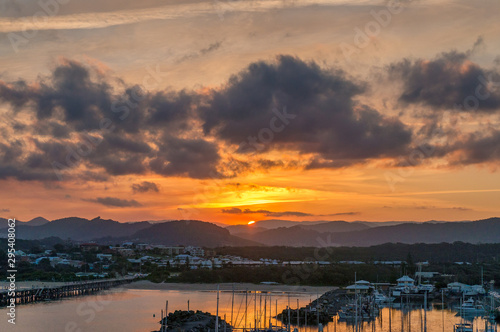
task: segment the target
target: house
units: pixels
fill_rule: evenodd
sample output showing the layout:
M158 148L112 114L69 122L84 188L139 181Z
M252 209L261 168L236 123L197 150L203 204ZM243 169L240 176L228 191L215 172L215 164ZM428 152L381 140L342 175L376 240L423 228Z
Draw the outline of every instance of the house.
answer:
M120 247L118 248L116 248L118 253L122 255L123 256L131 256L135 254L135 251L133 249Z
M141 244L137 244L136 247L137 249L142 250L148 250L152 248L151 245L143 243Z
M354 294L354 293L358 293L365 294L370 292L374 287L367 281L363 280L360 280L355 282L355 284L346 287L347 293Z
M415 276L416 278L431 279L435 277L440 275L440 273L436 272L416 272Z
M133 264L140 264L143 262L139 259L134 259L131 258L127 259L127 261Z
M392 291L392 296L400 297L402 293L408 294L411 293L418 293L418 289L414 286L415 280L406 275L396 280L397 284Z
M190 255L184 254L182 254L180 255L175 256L173 265L171 266L176 266L185 265L189 262L190 266L194 261L195 258L197 258Z
M80 247L81 251L86 251L84 252L93 251L97 251L99 249L99 245L96 243L91 242L89 243L84 243L80 244Z
M81 261L77 260L76 260L63 259L56 263L56 265L64 265L71 266L77 268L78 268L82 267L85 263Z
M162 245L151 245L152 249L157 249L161 251L163 255L164 254L165 254L169 256L174 256L182 254L184 251L184 247L169 247Z
M456 293L463 293L464 295L471 296L482 294L486 294L486 292L483 286L479 285L469 285L457 282L454 282L447 285L447 289L451 292Z
M384 265L399 266L406 262L403 261L374 261L373 264L380 265Z
M358 261L340 261L337 263L342 264L358 265L365 264L364 262Z
M413 288L415 280L411 278L408 276L404 276L398 279L397 280L397 286L395 287L404 288Z
M452 282L447 285L447 289L451 292L457 293L461 293L464 289L471 286L462 283L456 282Z
M103 254L101 253L96 255L98 259L102 261L105 260L112 261L112 256L113 258L112 254Z
M193 256L196 256L201 257L205 256L205 250L199 247L189 246L184 248L184 252L185 254L189 254Z

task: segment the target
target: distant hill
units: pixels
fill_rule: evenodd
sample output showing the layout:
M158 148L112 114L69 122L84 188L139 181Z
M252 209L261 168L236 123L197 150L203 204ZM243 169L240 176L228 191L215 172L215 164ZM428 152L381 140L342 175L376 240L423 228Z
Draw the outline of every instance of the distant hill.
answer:
M363 223L355 223L343 221L329 221L331 222L326 222L318 224L312 224L300 225L301 228L312 230L319 232L328 232L332 233L339 232L348 232L365 230L371 228L371 227Z
M128 238L135 242L139 242L159 244L175 246L178 245L190 245L207 247L228 246L237 246L260 245L253 241L247 240L231 235L228 230L211 223L194 220L173 221L159 224L155 224L150 227L137 232Z
M440 243L444 242L451 243L459 241L469 243L500 243L500 218L490 218L471 222L419 223L403 224L392 226L385 226L372 228L361 231L338 234L332 234L333 241L339 245L360 246L365 246L376 245L386 243L405 243L409 244L418 243Z
M334 246L369 246L387 243L403 243L407 244L422 243L451 243L459 241L469 243L500 243L500 217L470 222L443 222L406 223L390 226L369 227L365 229L353 231L345 231L347 227L340 231L330 231L335 225L322 224L318 225L297 226L268 230L254 234L240 234L244 238L272 246L322 246L326 244ZM346 223L352 225L364 225L357 223Z
M102 243L113 243L123 241L130 241L169 245L189 245L209 247L224 246L253 246L262 244L231 235L228 230L211 223L193 220L189 221L168 221L161 223L152 224L148 222L122 223L112 220L106 220L99 217L91 220L75 217L71 217L50 221L40 217L30 221L16 224L16 238L27 240L37 240L52 237L57 237L65 240L69 238L74 241L88 241L95 240ZM7 237L7 228L0 229L0 236ZM5 225L7 225L7 219L5 219Z
M317 240L321 233L313 230L306 229L301 226L295 226L291 227L281 227L279 228L266 230L255 234L240 234L241 237L271 246L293 246L298 247L305 246L309 247L320 246Z
M38 217L26 222L24 222L16 219L16 226L22 225L29 226L40 226L50 222L50 221L42 217ZM4 218L0 218L0 229L2 229L7 228L8 224L8 219Z
M268 229L256 226L257 223L253 225L238 225L226 227L232 234L241 237L268 245L301 246L321 246L317 239L324 233L337 233L357 231L369 229L370 227L366 225L358 223L351 223L343 221L333 221L329 222L324 222L316 224L312 223L303 224L299 223L294 223L292 227L283 227Z
M40 226L49 223L50 221L42 217L37 217L29 221L24 223L24 225L33 226Z
M17 221L16 226L16 238L30 240L51 237L58 237L64 240L84 241L97 240L103 243L116 243L120 241L129 241L170 245L190 245L211 247L230 246L255 246L259 245L278 246L370 246L388 243L403 243L407 244L424 243L451 243L459 241L467 243L500 243L500 217L468 222L446 222L438 221L420 222L404 222L380 226L374 226L364 222L327 221L313 222L299 222L283 220L264 220L251 225L235 225L224 228L212 223L194 220L176 220L152 224L148 222L121 223L117 221L97 218L91 220L73 217L49 221L42 217L38 217L26 222ZM0 237L7 237L7 219L0 219Z
M293 221L289 220L273 219L269 219L267 220L263 220L257 221L252 225L259 227L269 229L274 229L282 227L290 227L300 225L312 225L324 223L329 222L330 221Z
M254 235L261 232L265 231L268 229L261 227L259 227L254 224L255 225L233 225L225 227L225 229L229 231L232 235L236 235L239 236L240 234L249 235Z
M38 226L31 226L23 224L16 224L16 237L20 239L41 239L54 236L64 239L69 238L76 241L86 241L107 236L118 237L131 235L137 231L152 226L146 222L130 223L122 223L112 220L106 220L99 218L91 220L75 217L70 217L52 221ZM6 236L6 229L1 229L0 235Z

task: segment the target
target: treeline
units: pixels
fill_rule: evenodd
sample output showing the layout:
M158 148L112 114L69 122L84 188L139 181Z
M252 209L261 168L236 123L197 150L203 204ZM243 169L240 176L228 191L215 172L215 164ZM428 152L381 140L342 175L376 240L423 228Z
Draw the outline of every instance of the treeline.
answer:
M168 280L170 282L201 283L229 283L236 282L250 283L273 282L291 285L344 286L353 283L356 271L358 279L386 281L390 281L395 282L400 275L399 269L391 267L379 267L375 270L370 266L335 266L321 267L312 265L292 266L273 266L251 267L229 267L211 270L206 269L186 270Z
M172 269L176 276L168 278L169 272L158 269L152 268L152 273L148 279L154 282L215 283L229 283L236 282L259 283L268 281L291 285L340 286L346 286L355 282L355 273L358 280L367 280L371 282L389 283L395 284L397 279L406 273L414 276L411 266L405 264L396 267L390 266L366 264L359 265L339 264L334 264L327 266L322 266L314 264L291 266L270 265L258 267L225 267L213 270L203 269L184 269L180 271L176 269ZM485 283L495 279L496 286L500 286L500 264L482 265L460 265L449 263L447 264L426 266L425 271L439 272L443 275L434 279L438 288L445 287L449 282L457 281L468 284L479 284L481 280L481 268L483 268L483 276Z
M391 243L368 247L329 247L325 248L303 247L285 247L281 246L265 247L261 246L257 247L222 247L216 249L217 254L226 255L234 255L256 260L263 258L288 261L295 260L322 260L331 262L348 261L361 261L365 262L384 261L405 261L410 255L415 262L424 261L428 261L433 264L456 262L485 263L493 263L500 262L500 244L472 244L460 242L453 243L427 244L413 244Z

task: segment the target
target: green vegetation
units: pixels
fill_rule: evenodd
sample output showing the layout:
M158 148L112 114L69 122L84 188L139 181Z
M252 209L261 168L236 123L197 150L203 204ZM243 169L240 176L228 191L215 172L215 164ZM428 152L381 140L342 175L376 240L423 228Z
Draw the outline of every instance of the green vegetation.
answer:
M379 260L392 260L406 261L411 256L414 262L426 261L437 264L455 262L461 261L475 263L500 263L500 244L480 244L476 245L468 243L458 242L453 243L427 244L414 244L390 243L368 247L331 247L325 248L303 247L284 247L280 246L266 247L262 246L250 247L223 247L214 249L219 255L234 255L248 258L256 260L263 258L274 259L279 259L287 261L292 260L321 260L333 262L344 261L356 261L371 262Z
M113 253L112 262L97 259L97 253L109 252L109 248L102 246L94 251L83 251L79 245L56 238L51 238L38 241L17 241L16 248L30 254L48 257L39 259L36 264L21 260L17 261L17 280L64 281L81 280L75 274L79 272L105 272L111 277L122 275L139 273L148 274L147 279L156 282L214 283L227 282L246 282L250 283L271 282L294 285L345 286L354 282L355 272L358 279L364 279L373 282L395 283L397 278L405 274L413 275L417 269L417 262L427 261L424 271L438 272L441 276L433 279L437 288L443 288L450 282L457 281L469 284L480 284L482 268L484 281L495 280L498 287L500 280L500 244L487 244L475 245L463 243L426 245L388 244L371 247L298 248L292 247L226 247L214 249L218 257L237 256L257 261L261 259L276 260L275 264L256 266L240 266L225 262L221 267L212 269L199 268L193 270L188 258L186 263L175 267L170 265L175 259L164 256L159 249L136 251L131 257ZM67 264L50 264L49 259L58 255L79 261L79 265L72 266ZM6 251L0 249L0 278L5 279L7 256ZM153 259L139 263L138 259L146 255ZM0 239L0 248L7 248L6 239ZM403 263L381 264L376 261L398 261ZM291 261L312 262L309 264L286 264ZM316 264L319 260L329 264Z
M374 282L385 282L394 283L403 274L405 269L404 265L400 267L366 264L359 265L337 264L326 266L312 265L288 266L237 267L229 267L211 270L203 269L181 271L178 276L168 279L169 282L204 283L242 282L257 283L268 281L292 285L339 286L344 286L354 283L354 276L356 272L358 280L362 279ZM438 277L436 287L440 288L445 287L448 282L458 281L469 284L480 284L480 265L463 265L447 264L426 267L426 270L449 274L449 277ZM484 280L500 280L500 264L488 266L484 266Z

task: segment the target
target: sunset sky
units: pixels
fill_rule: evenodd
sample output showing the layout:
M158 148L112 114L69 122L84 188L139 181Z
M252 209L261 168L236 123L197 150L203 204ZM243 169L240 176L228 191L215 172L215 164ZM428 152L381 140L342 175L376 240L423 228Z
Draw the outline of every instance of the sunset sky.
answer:
M500 30L499 1L420 0L390 1L267 0L71 1L28 1L0 0L0 216L25 220L40 216L51 220L69 216L110 218L120 221L191 219L233 224L265 219L374 221L470 220L500 216Z

